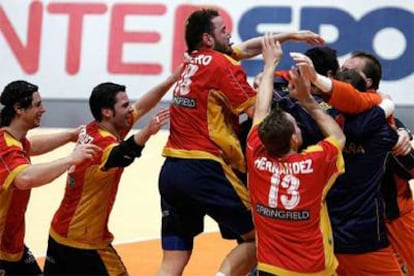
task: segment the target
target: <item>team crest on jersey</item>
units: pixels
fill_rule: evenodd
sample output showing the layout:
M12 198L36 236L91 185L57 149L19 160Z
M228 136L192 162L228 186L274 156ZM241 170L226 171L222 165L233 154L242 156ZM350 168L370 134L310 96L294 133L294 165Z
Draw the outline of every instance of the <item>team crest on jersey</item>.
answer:
M93 141L93 137L88 134L86 130L86 129L85 125L81 130L78 137L78 143L83 144L88 144L92 142Z

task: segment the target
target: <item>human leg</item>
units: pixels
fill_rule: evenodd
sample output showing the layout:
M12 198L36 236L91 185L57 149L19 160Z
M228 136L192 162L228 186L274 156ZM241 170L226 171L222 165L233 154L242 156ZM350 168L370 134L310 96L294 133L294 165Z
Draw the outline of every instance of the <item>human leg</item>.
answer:
M222 170L222 174L217 174L217 179L216 183L220 183L213 188L218 191L219 196L213 201L207 202L207 214L219 223L221 233L223 238L228 238L238 239L238 244L225 257L219 269L222 275L247 275L257 263L256 254L255 233L250 210L250 205L247 188L234 172L225 164L221 164L221 168L217 168L216 171Z
M181 275L191 256L193 245L193 237L203 231L203 221L205 213L201 211L198 207L197 201L191 197L191 189L197 189L192 185L197 185L195 180L194 169L191 168L192 161L183 159L167 158L161 170L159 180L159 189L161 197L162 222L161 237L163 253L162 261L159 269L157 275L164 276L168 276Z
M181 273L186 265L191 254L193 238L203 231L203 218L206 213L215 220L226 233L224 238L239 239L244 241L228 254L222 264L223 272L231 272L234 276L233 270L237 268L246 275L254 265L255 261L254 228L249 207L249 200L247 188L237 177L231 168L217 161L210 160L190 159L192 160L167 158L160 173L159 182L162 212L162 236L164 255L161 268L172 267L164 264L175 263L175 273ZM175 251L188 251L186 252L173 252ZM163 274L167 275L177 275L175 274Z
M163 250L163 257L161 265L157 274L159 276L177 276L182 275L183 271L189 260L191 255L191 251L167 250Z
M240 243L238 243L236 247L231 250L225 257L219 269L219 271L225 275L247 275L252 269L257 262L256 255L256 246L254 238L255 233L252 231L242 237L247 241Z

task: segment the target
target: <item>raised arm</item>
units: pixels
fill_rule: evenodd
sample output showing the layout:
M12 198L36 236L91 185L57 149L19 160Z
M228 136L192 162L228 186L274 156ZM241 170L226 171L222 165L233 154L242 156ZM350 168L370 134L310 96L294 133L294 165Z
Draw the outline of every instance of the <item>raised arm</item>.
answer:
M79 133L82 127L83 126L79 126L79 127L55 133L48 134L36 135L29 137L30 143L31 143L30 154L32 156L43 154L53 150L69 142L76 142L78 138Z
M108 158L106 162L103 166L103 169L106 170L116 167L126 167L130 165L135 159L140 157L143 149L146 143L152 135L156 134L161 128L164 125L168 122L169 118L169 109L167 108L158 112L149 122L146 126L126 140L121 142L116 146L112 148Z
M317 123L322 133L326 137L331 136L335 138L339 143L341 149L345 146L345 136L342 130L335 120L323 110L321 108L310 93L310 84L309 80L305 79L302 73L301 67L299 64L300 75L298 69L290 69L291 82L289 86L290 93L292 97L296 98L309 114Z
M151 89L138 99L133 105L137 111L138 119L143 116L157 104L179 78L182 71L182 65L180 65L169 77Z
M280 61L283 53L280 43L277 41L275 41L271 35L266 34L262 39L261 44L262 44L264 63L264 68L256 99L254 114L253 119L253 125L259 122L264 119L267 115L270 109L272 99L273 91L273 82L274 72L276 67Z
M304 42L310 45L320 45L324 44L324 39L319 35L313 32L305 30L306 31L289 32L285 32L277 34L272 34L272 39L275 41L279 41L281 44L287 41ZM262 43L263 35L258 37L252 38L234 46L234 47L238 53L238 59L246 59L254 57L262 53Z

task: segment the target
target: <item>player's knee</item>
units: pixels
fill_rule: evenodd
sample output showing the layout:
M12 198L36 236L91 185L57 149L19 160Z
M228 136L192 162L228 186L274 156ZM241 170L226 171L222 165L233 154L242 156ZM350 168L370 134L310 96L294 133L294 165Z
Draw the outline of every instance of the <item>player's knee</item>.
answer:
M255 232L256 231L252 230L251 231L241 236L244 242L255 242Z

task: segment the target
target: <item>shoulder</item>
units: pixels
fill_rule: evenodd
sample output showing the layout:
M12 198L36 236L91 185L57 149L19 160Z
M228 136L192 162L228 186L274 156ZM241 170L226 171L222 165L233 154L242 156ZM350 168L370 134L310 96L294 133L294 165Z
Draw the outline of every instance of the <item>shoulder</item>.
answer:
M212 60L216 63L223 65L236 65L234 66L240 65L238 61L231 56L228 55L217 51L211 50L209 50L205 52L206 57L208 55L212 57Z

